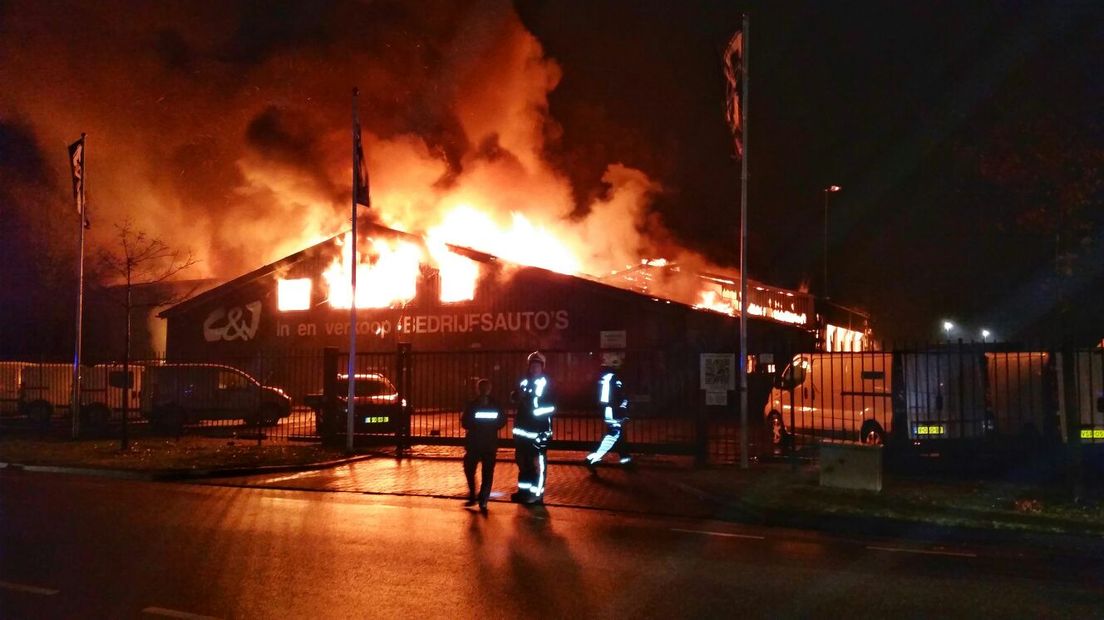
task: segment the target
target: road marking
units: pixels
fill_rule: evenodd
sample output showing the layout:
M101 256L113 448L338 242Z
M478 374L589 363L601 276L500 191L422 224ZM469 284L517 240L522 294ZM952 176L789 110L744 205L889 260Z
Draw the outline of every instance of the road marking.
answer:
M5 581L0 581L0 588L16 591L37 594L45 596L50 596L58 594L60 590L9 582Z
M741 534L721 532L701 530L697 530L677 528L669 528L673 531L677 532L698 534L721 537L761 540L765 540L764 536Z
M978 557L976 553L919 549L899 548L875 546L867 546L867 550L873 550L891 552L897 552L921 554L957 557L974 558Z
M157 607L148 607L142 610L142 613L180 619L191 620L219 620L215 617L197 614L165 608Z

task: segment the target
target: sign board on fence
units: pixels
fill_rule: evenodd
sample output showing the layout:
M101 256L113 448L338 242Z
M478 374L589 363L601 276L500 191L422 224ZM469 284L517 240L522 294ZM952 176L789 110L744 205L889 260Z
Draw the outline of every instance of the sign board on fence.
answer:
M728 392L727 391L706 391L705 396L705 404L708 406L727 406L728 402Z
M627 347L627 336L625 330L615 330L611 331L600 331L600 349L623 349Z
M700 358L700 388L708 392L715 392L736 389L736 374L735 353L701 353Z

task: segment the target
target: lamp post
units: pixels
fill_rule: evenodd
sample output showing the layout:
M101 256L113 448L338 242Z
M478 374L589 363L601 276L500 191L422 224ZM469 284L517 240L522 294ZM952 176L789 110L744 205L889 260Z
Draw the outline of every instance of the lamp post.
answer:
M952 331L955 329L955 324L949 320L944 320L942 323L942 328L946 338L949 342Z
M829 195L838 192L843 188L837 185L831 185L823 189L824 203L824 222L823 241L824 245L823 266L824 273L823 278L823 289L822 294L825 299L829 299L828 290L828 217Z

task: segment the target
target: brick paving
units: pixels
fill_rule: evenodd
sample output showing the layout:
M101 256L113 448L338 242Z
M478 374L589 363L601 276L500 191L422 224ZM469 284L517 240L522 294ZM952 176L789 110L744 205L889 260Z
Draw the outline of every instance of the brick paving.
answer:
M712 516L717 507L677 481L691 464L669 457L639 457L636 467L621 468L611 460L594 476L581 463L584 453L555 452L550 454L545 502L549 506L566 506L702 518ZM322 470L293 473L252 475L210 480L208 484L323 491L424 496L463 499L467 492L458 449L449 447L419 447L412 457L397 460L393 455L379 454L370 459ZM511 450L499 450L491 502L508 502L509 495L516 489L517 471Z

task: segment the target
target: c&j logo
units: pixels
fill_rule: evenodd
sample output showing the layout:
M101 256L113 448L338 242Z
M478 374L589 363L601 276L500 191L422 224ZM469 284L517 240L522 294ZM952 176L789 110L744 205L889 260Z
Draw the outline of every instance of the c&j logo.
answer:
M253 338L258 330L261 312L261 301L254 301L244 305L244 309L240 306L232 308L228 312L222 307L216 309L210 313L204 322L203 328L205 341L209 342L242 340L247 341ZM242 319L247 310L250 315L248 319Z

